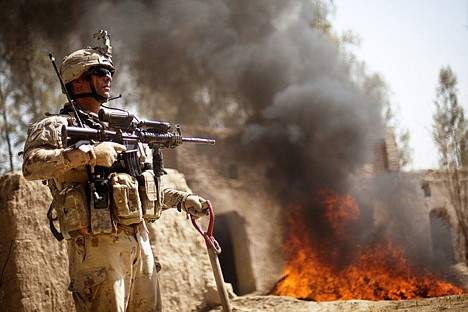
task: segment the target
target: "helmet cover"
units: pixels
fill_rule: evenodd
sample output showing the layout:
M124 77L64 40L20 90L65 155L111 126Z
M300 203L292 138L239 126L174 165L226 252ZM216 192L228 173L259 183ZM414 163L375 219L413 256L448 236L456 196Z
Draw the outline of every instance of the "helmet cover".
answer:
M80 77L84 73L88 71L92 67L97 66L104 67L108 69L113 73L116 71L113 65L112 58L110 54L105 54L101 53L98 49L94 48L84 48L76 51L65 57L62 62L60 69L60 73L62 77L63 81L65 85L70 82Z

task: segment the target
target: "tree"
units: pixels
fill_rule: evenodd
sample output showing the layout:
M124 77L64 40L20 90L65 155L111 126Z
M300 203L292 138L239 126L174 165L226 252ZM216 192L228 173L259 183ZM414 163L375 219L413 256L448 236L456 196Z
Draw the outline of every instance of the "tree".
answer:
M451 203L455 210L460 232L461 250L463 250L465 261L468 261L468 185L467 181L468 175L467 167L468 163L468 129L464 114L463 108L458 104L457 89L457 78L449 66L441 69L439 75L439 85L437 89L437 97L435 103L436 107L436 111L433 116L433 138L439 152L439 161L441 172L446 183L447 188L449 192Z
M5 62L1 61L0 64L0 122L0 147L6 145L6 151L2 147L0 154L0 174L6 171L11 171L15 170L14 162L12 138L12 132L14 132L13 124L10 118L10 106L11 100L10 98L12 91L11 85L9 83L8 73L4 71L3 65ZM9 169L7 165L3 165L9 162Z
M0 158L0 174L19 169L21 165L21 160L18 154L24 143L26 136L26 131L30 123L38 121L45 116L45 112L49 111L54 112L64 99L59 91L57 78L47 56L43 51L43 42L38 38L33 42L38 49L30 49L26 52L14 50L4 42L0 45Z

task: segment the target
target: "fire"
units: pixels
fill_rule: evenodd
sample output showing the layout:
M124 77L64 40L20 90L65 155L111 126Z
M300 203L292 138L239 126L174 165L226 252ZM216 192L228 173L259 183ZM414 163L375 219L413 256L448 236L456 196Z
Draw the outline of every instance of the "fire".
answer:
M322 205L325 209L325 216L327 220L330 224L335 234L340 237L344 237L345 235L344 227L349 221L353 221L358 219L359 215L359 208L356 202L352 196L348 194L341 196L327 189L324 189L319 192L319 194L323 199Z
M305 226L298 214L299 209L293 209L292 222L286 248L290 257L282 277L276 284L271 294L276 295L289 296L302 299L320 301L348 300L352 299L365 300L400 300L433 297L465 293L464 290L440 279L429 273L420 271L413 267L406 259L404 249L393 246L390 242L365 246L352 245L355 252L352 261L342 261L346 264L338 265L330 259L342 256L336 248L324 247L320 248L316 247ZM343 239L347 232L342 229L359 218L359 207L351 195L339 195L327 189L319 193L323 198L322 204L326 221L330 222L330 227L334 233L334 239Z

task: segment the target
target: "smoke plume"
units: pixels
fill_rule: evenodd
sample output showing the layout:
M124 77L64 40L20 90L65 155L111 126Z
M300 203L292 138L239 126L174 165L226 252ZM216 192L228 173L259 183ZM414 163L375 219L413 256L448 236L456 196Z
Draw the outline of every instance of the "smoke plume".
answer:
M324 4L319 1L296 0L292 1L277 0L261 1L194 1L155 0L151 1L119 1L83 2L77 4L84 13L82 19L78 21L80 32L89 34L103 28L111 32L116 62L127 65L139 74L138 81L140 87L155 91L190 116L191 104L206 87L234 101L238 108L249 113L243 128L243 147L247 151L254 147L259 160L274 164L270 174L275 181L280 181L278 188L280 194L304 202L304 195L319 187L337 187L354 169L371 160L373 147L382 134L381 103L366 94L352 82L350 69L337 48L321 31L311 27L311 23L322 18Z
M268 175L280 201L299 204L303 209L311 228L320 230L323 226L320 214L317 210L316 192L322 188L331 188L340 191L346 190L346 178L359 167L372 160L374 146L383 135L383 123L381 117L382 103L365 93L352 79L351 66L324 32L311 26L321 20L325 13L323 1L301 0L222 0L163 0L111 1L73 1L73 11L81 14L57 14L49 18L60 20L66 31L76 30L59 37L56 29L52 38L55 47L64 40L69 51L83 47L83 43L91 44L90 35L100 29L107 29L111 35L115 63L120 71L134 74L133 82L137 88L156 94L172 105L186 121L196 116L214 114L218 110L214 100L207 111L196 109L190 104L207 93L232 103L232 110L245 112L245 120L242 120L241 153L253 162L262 162L269 168ZM71 6L55 1L46 1L57 12Z

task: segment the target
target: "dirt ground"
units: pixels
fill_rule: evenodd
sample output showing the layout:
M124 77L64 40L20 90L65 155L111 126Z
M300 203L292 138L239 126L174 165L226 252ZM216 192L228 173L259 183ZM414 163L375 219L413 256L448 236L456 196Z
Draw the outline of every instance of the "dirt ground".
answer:
M233 312L279 311L284 312L324 312L328 311L353 312L381 312L400 311L411 312L415 311L420 312L434 312L439 311L462 312L468 311L468 295L456 295L454 296L440 297L416 300L398 301L369 301L355 300L324 302L313 302L294 299L290 297L262 296L248 296L238 297L230 300L230 304ZM205 312L223 311L221 307L217 307L216 309L208 310Z

